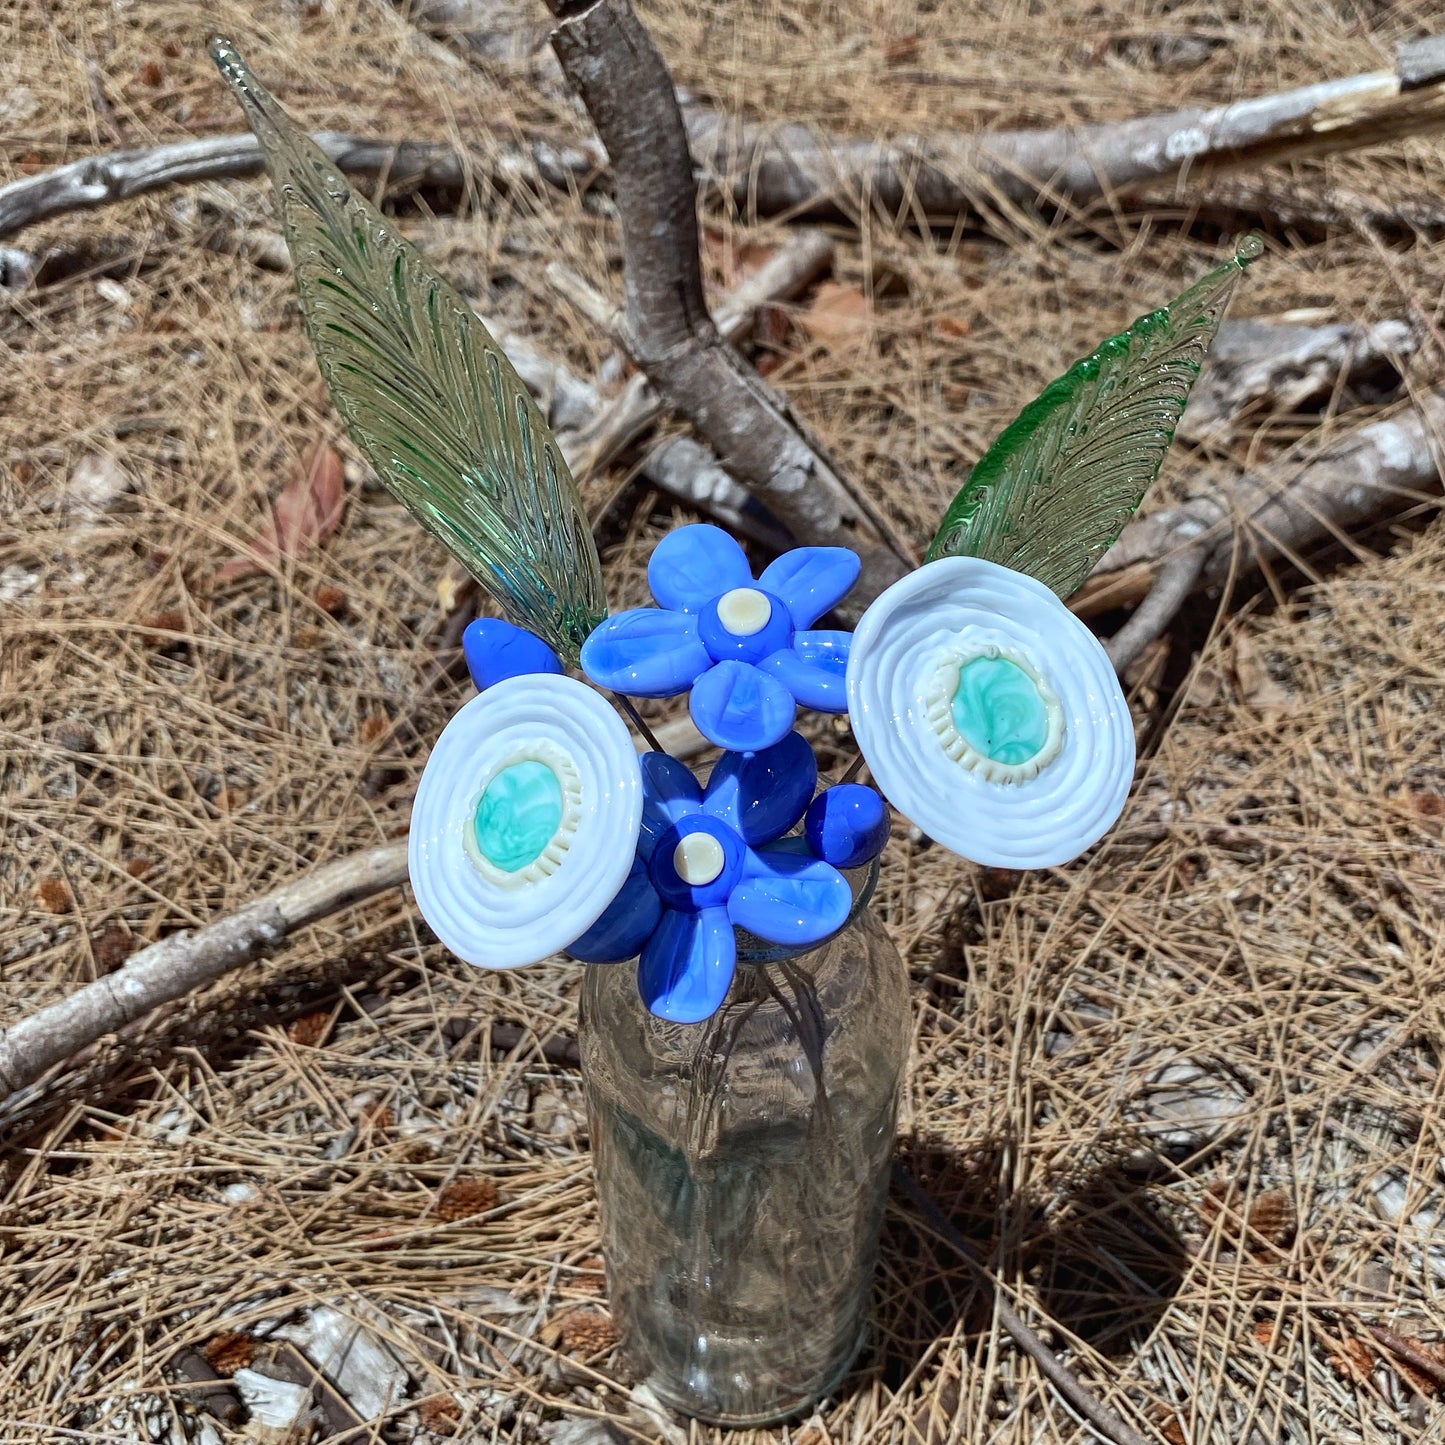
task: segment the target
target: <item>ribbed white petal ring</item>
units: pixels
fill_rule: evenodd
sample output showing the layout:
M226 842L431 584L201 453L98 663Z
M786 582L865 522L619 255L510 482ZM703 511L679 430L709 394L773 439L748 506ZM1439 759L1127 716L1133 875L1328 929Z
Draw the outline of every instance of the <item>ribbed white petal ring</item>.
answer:
M638 756L626 726L598 691L565 675L529 674L499 682L463 706L450 721L430 754L413 807L409 849L410 876L419 908L439 939L465 962L504 970L537 961L565 948L593 924L618 892L632 864L643 804ZM473 830L477 807L489 783L505 768L525 759L547 763L564 781L564 810L542 866L526 870L525 881L504 877L478 857Z
M1103 835L1121 813L1132 780L1135 757L1133 724L1112 666L1100 643L1046 586L1032 578L981 558L946 558L926 565L891 586L869 607L854 634L847 671L849 710L854 734L877 786L894 806L928 835L966 858L988 866L1032 868L1066 864ZM941 666L949 659L987 654L991 648L1022 661L1045 682L1063 710L1064 730L1059 752L1031 778L996 781L954 759L930 711Z

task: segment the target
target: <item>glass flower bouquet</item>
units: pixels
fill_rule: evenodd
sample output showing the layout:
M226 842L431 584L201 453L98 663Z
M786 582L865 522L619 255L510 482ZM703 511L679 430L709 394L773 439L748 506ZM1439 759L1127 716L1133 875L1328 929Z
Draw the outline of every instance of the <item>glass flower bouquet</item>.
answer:
M474 621L463 642L477 693L450 721L430 755L413 807L409 868L418 906L441 941L469 964L505 970L565 952L585 965L579 1029L612 1302L627 1345L659 1396L688 1413L734 1425L781 1418L820 1397L847 1370L862 1337L909 1035L907 974L867 904L894 810L963 859L1016 869L1063 865L1097 840L1120 815L1133 776L1134 736L1128 708L1103 647L1062 601L1085 579L1153 482L1235 283L1259 241L1075 365L1029 404L970 472L921 566L872 600L854 632L819 626L858 581L859 558L847 549L802 547L772 560L756 578L740 545L713 525L684 526L655 547L647 575L656 606L609 615L597 552L575 485L545 421L498 346L462 299L288 120L225 40L211 51L247 111L274 177L309 334L342 417L384 482L473 572L509 618ZM638 721L630 699L688 695L692 720L721 754L702 779L676 757L639 749L609 693ZM822 781L798 709L845 713L873 784Z

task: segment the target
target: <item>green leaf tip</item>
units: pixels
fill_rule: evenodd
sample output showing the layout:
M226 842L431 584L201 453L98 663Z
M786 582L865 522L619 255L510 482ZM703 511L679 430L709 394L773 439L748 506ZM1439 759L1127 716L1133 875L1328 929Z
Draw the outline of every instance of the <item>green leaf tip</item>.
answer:
M584 507L555 437L505 355L467 303L384 216L352 189L337 167L258 82L230 40L213 35L207 49L245 111L272 175L305 323L322 372L347 429L387 487L479 580L513 622L538 634L570 661L607 610L598 554Z
M1077 589L1121 532L1159 472L1194 383L1243 269L1263 253L1263 239L1253 232L1239 241L1234 256L1167 305L1143 316L1074 365L1021 411L974 467L949 508L928 552L928 560L957 555L980 556L1038 578L1064 599Z

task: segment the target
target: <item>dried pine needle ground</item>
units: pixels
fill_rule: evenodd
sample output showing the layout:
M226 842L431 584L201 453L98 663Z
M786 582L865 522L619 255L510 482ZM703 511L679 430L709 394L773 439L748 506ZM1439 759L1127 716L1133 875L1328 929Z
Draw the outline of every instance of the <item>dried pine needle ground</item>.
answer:
M1152 747L1119 831L1074 867L1024 879L972 871L897 830L877 905L917 976L917 1038L903 1121L909 1163L1077 1370L1164 1442L1438 1439L1433 1381L1396 1365L1372 1324L1432 1350L1442 1337L1440 1038L1445 787L1445 538L1437 528L1364 546L1322 582L1220 629ZM0 311L0 810L0 1024L118 965L133 947L224 913L311 863L401 833L426 748L466 690L426 686L442 623L443 555L356 466L322 395L285 275L258 268L234 238L273 219L261 182L167 193L24 232L27 248L73 248L78 273ZM579 1081L527 1043L573 1027L578 974L563 965L483 976L446 957L399 895L337 918L85 1062L53 1100L8 1119L0 1216L0 1440L251 1438L195 1410L178 1363L202 1352L230 1379L327 1305L368 1333L406 1382L380 1438L578 1439L579 1421L613 1411L623 1433L658 1438L608 1347ZM856 134L1104 120L1193 100L1214 102L1387 65L1407 12L1271 1L1232 21L1195 3L1032 13L1025 7L664 4L644 8L684 86L750 117L797 118ZM1212 234L1106 209L1085 218L994 217L995 239L920 237L877 217L841 235L837 281L865 296L869 326L845 346L802 324L783 328L772 378L918 544L980 446L1063 365L1215 259ZM0 181L100 149L240 126L199 45L205 27L229 28L275 92L313 126L497 146L522 133L577 134L573 109L505 67L453 64L388 6L65 6L10 2L0 13ZM822 1442L1087 1439L993 1325L989 1302L900 1205L888 1220L874 1348L839 1395L791 1435ZM433 219L405 200L406 224L463 288L587 375L604 364L606 345L548 291L542 269L557 255L616 295L619 257L605 205L518 190ZM1280 235L1247 286L1242 314L1315 307L1339 319L1438 316L1442 247L1426 239ZM273 575L216 583L310 444L333 440L352 464L340 532ZM1338 416L1253 420L1214 452L1173 457L1163 496L1219 486L1244 463L1311 449L1374 413L1340 396ZM1445 186L1439 144L1418 141L1279 178L1389 200ZM603 548L615 601L639 601L647 549L683 512L634 486L609 514ZM713 271L768 230L713 213ZM1426 347L1406 379L1436 385L1441 357ZM522 1045L494 1053L492 1022L522 1026Z

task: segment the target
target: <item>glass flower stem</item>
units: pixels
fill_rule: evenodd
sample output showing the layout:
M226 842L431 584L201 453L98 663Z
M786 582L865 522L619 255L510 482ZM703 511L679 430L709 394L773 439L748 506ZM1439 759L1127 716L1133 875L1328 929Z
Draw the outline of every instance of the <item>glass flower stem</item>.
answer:
M865 760L861 752L856 752L853 759L838 780L839 784L849 783L855 780L862 769Z
M643 718L630 698L617 692L611 694L621 706L649 746L652 751L662 753L666 751Z

